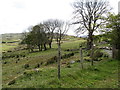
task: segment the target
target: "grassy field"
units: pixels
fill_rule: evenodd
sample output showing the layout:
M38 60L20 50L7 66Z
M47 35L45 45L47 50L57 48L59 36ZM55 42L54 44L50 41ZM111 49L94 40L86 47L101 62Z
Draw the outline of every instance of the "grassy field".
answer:
M17 79L16 78L16 83L12 85L8 86L5 85L5 87L16 88L118 88L118 61L116 60L105 60L107 61L102 61L97 64L94 66L89 66L89 68L87 68L83 69L82 71L79 63L75 63L71 65L71 68L63 67L61 69L61 78L59 81L57 78L57 68L52 66L41 68L39 68L39 71L33 71L29 70L24 74Z
M12 49L18 46L18 43L5 43L7 44L2 44L2 51L4 52Z
M61 60L61 78L59 81L57 78L57 63L55 62L51 64L45 64L50 61L49 60L55 56L57 56L57 46L56 42L53 42L52 46L53 48L45 51L39 52L30 53L26 50L20 50L12 52L8 52L3 55L6 56L14 56L12 57L4 58L2 62L4 64L2 65L3 73L2 71L3 76L2 80L3 84L3 88L117 88L118 86L118 62L117 60L113 60L106 58L105 58L101 61L96 61L94 66L91 66L91 62L85 61L84 62L84 68L82 71L81 68L80 63L76 61L79 60L79 51L76 52L76 53L73 51L65 51L68 49L78 49L80 44L86 41L86 40L70 36L65 39L64 40L61 46L62 50L62 55L68 54L73 52L75 54L74 55L68 58L65 58ZM15 44L17 45L13 45L13 47L5 44L3 48L6 51L18 46L18 43ZM14 80L14 84L10 85L7 84L10 82ZM23 67L26 65L24 64L29 64L29 66L27 69ZM75 62L75 63L74 64L70 64L70 60L71 62L73 59ZM35 69L38 64L40 64L40 67L37 68L38 70ZM86 54L83 55L86 56Z

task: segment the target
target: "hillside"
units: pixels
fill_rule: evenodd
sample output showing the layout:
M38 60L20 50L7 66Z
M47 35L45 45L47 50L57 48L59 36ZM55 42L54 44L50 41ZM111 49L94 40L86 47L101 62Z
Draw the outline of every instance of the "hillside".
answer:
M94 61L94 66L91 66L91 64L89 54L90 51L84 50L83 51L84 63L84 67L83 71L81 68L81 64L79 61L80 57L79 52L79 45L82 44L84 48L86 40L82 38L78 38L73 36L65 36L65 37L61 46L62 50L61 71L61 80L57 79L57 61L56 63L57 57L57 45L55 41L52 44L52 49L49 49L45 51L38 52L38 49L34 49L34 52L30 53L29 52L29 51L25 49L20 49L26 46L17 44L20 42L14 42L16 43L15 47L11 47L8 45L9 48L4 51L6 51L3 55L2 65L3 69L2 76L3 74L2 80L3 84L3 88L118 88L118 60L113 60L108 57L107 53L102 50L102 52L106 55L104 55L98 59L101 59L97 61Z
M2 34L2 41L4 42L17 41L18 40L19 41L22 37L22 33L5 33L7 34Z
M61 80L57 79L57 66L51 66L39 68L36 70L26 70L19 78L15 79L15 83L11 85L6 86L6 85L3 87L14 88L118 88L118 61L116 60L104 60L106 61L102 61L95 65L96 66L86 68L82 70L81 69L80 64L78 63L71 64L71 66L70 68L63 66L62 65L61 72Z

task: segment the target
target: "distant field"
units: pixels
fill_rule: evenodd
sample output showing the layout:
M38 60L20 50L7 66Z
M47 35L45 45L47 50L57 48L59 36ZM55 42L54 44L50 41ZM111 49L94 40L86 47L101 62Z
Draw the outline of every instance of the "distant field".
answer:
M2 41L8 42L12 41L16 41L20 39L22 39L22 33L9 33L7 34L2 34Z
M2 50L3 52L6 51L10 50L18 46L18 43L5 43L7 44L2 44Z
M2 44L2 51L5 52L14 48L18 46L19 42L21 41L22 35L21 33L12 33L8 34L2 34L2 42L5 42L3 43Z

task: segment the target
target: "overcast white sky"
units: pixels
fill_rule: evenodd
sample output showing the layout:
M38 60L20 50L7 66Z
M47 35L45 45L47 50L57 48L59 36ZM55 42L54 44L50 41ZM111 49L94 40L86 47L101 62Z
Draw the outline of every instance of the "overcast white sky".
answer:
M70 20L72 17L73 8L72 7L70 4L76 0L0 0L0 34L7 33L20 33L27 29L29 26L37 24L44 20L51 19L55 19ZM117 14L118 10L118 1L120 1L120 0L107 0L110 2L110 6L113 7L113 12ZM73 32L71 31L69 31L68 34L73 34Z

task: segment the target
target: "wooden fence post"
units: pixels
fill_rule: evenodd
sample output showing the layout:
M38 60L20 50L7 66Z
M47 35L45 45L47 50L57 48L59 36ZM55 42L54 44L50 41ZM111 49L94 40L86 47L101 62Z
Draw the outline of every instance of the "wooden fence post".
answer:
M91 52L91 60L92 58L91 64L93 67L94 63L93 56L95 47L95 43L92 47Z
M80 61L82 69L83 69L83 55L82 50L82 46L80 44Z
M60 79L60 66L61 54L61 45L59 40L58 43L58 79Z

